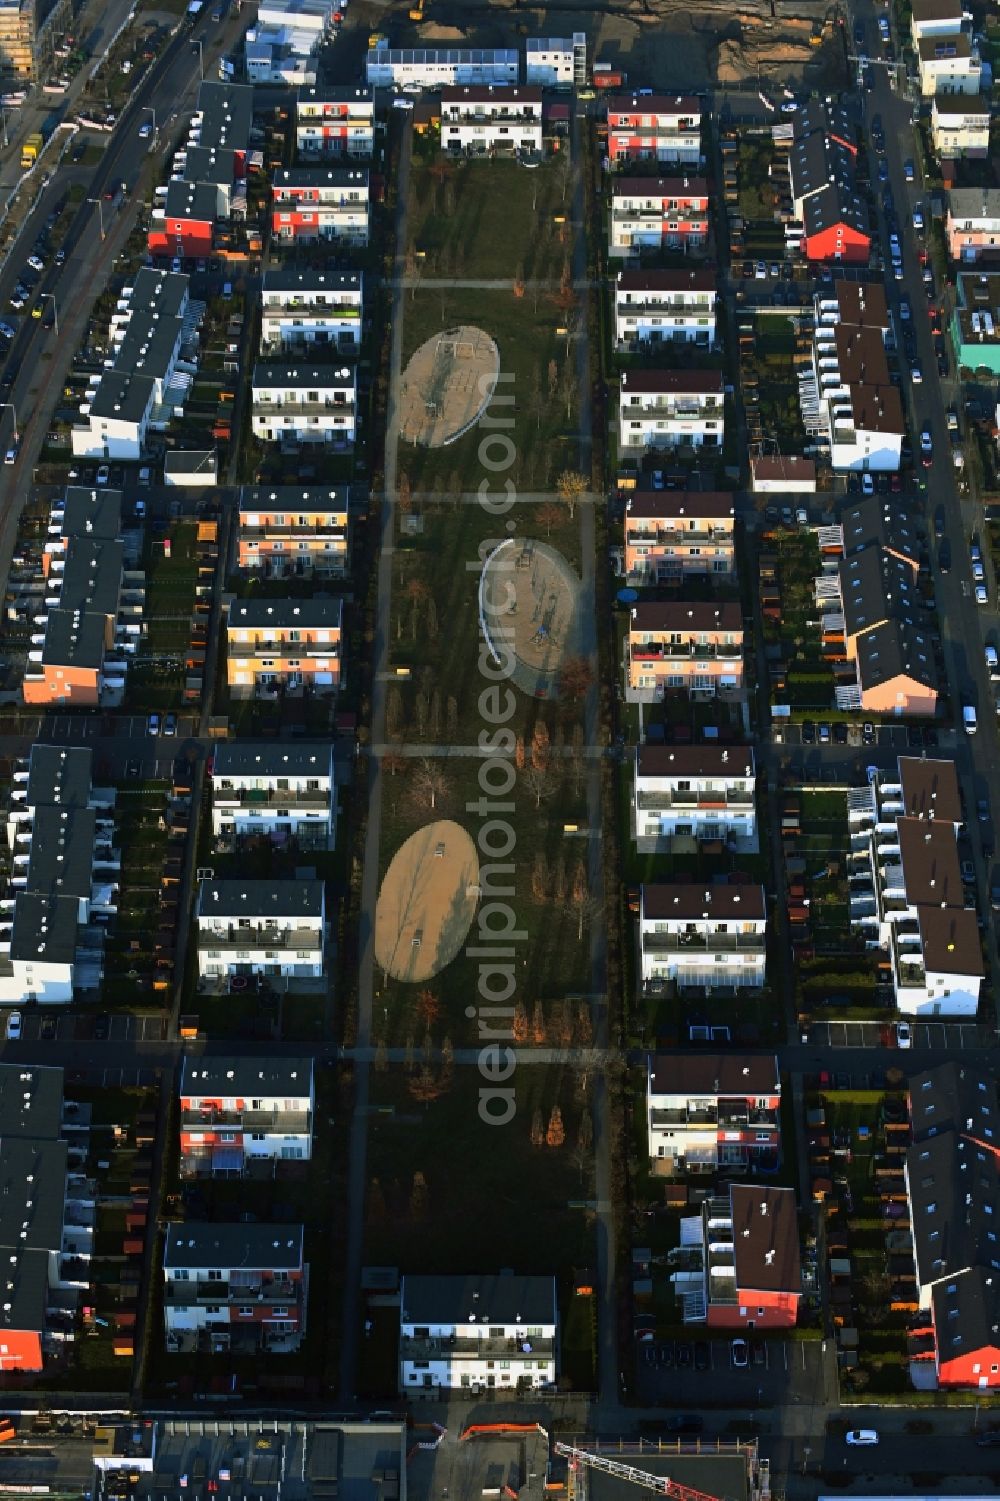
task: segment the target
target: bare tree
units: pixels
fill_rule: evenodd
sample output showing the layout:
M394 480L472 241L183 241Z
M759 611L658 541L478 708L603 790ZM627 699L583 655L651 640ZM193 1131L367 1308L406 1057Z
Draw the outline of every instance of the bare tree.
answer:
M386 701L386 731L389 737L394 740L400 736L404 725L404 715L402 698L399 688L394 685L389 688Z
M556 479L556 492L559 497L566 505L572 518L575 512L575 505L588 488L586 477L578 471L568 469L561 472Z
M419 762L416 772L410 781L411 793L418 805L435 810L439 801L445 799L450 789L450 783L442 767L432 758L424 758Z
M563 508L552 502L545 502L538 509L536 516L539 525L544 529L546 538L550 537L552 531L562 527L564 520Z
M551 797L558 789L558 780L552 771L540 767L528 766L522 774L522 780L528 790L535 800L536 809L540 808L542 800Z
M575 655L567 658L561 663L558 686L560 695L575 702L585 696L593 681L593 673L589 659L583 655Z

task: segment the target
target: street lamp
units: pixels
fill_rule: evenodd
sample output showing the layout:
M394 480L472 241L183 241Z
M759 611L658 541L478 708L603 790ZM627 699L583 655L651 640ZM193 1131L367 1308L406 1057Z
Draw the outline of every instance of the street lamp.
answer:
M100 234L102 241L106 238L103 220L103 211L101 199L93 197L88 197L86 201L97 205L99 212Z
M43 292L39 294L39 301L50 300L53 308L55 334L58 338L59 333L57 303L54 294L49 292Z
M200 72L201 79L204 80L203 43L201 39L193 39L192 45L197 47L199 52Z
M15 444L18 440L18 428L16 410L12 402L2 402L0 405L0 410L7 408L11 410L13 417L13 433Z

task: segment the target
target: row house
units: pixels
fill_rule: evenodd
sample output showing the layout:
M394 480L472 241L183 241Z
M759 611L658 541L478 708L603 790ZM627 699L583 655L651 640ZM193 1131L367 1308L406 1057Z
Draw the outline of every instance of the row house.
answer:
M318 241L336 241L345 246L362 247L368 244L370 209L369 173L367 168L342 166L309 166L277 170L272 181L272 234L279 243L309 244Z
M5 1290L0 1319L0 1372L41 1373L50 1367L58 1372L77 1334L79 1297L91 1291L96 1209L93 1182L86 1176L87 1134L75 1113L63 1103L63 1069L19 1064L0 1064L0 1256L3 1260Z
M346 572L349 554L349 487L243 486L240 491L238 507L237 562L239 569L276 579L296 577L341 578Z
M260 349L263 356L282 353L299 354L332 348L349 355L356 354L360 346L362 326L362 273L358 271L333 271L278 267L265 271L262 284Z
M441 147L447 152L481 156L490 153L541 153L543 144L543 95L540 87L502 87L465 85L442 89L440 97Z
M41 560L43 576L47 578L50 572L64 566L69 545L74 539L89 538L98 543L112 543L120 539L122 528L122 491L111 487L89 488L71 485L52 501Z
M203 1222L188 1221L167 1224L163 1253L163 1307L166 1351L172 1353L275 1355L297 1351L306 1330L308 1266L304 1259L304 1229L298 1224Z
M609 251L610 256L634 256L645 250L681 249L700 253L707 246L709 227L708 214L709 194L707 181L701 177L659 178L622 178L615 179L612 188Z
M409 48L397 49L382 47L368 51L366 62L366 81L371 86L404 92L458 85L518 85L521 60L517 49Z
M899 471L906 428L899 390L891 381L884 342L890 325L884 289L880 285L838 281L831 293L818 293L815 302L811 390L821 428L830 445L830 463L835 470Z
M1000 376L1000 272L959 272L956 278L955 303L950 326L956 362L960 369L974 371L986 369L994 379Z
M646 584L679 584L692 577L732 577L734 570L734 532L735 512L732 494L721 492L652 490L633 490L626 501L624 517L624 569L628 580Z
M895 773L875 773L865 789L855 789L849 796L849 894L851 923L872 946L887 952L898 1011L909 1016L976 1016L984 967L975 907L968 904L961 874L957 840L963 809L953 762L900 757Z
M956 35L962 30L964 19L963 0L912 0L910 23L912 44L915 49L922 40L933 37L944 37Z
M670 1277L686 1324L701 1324L716 1330L756 1332L794 1328L803 1291L796 1194L794 1189L731 1184L726 1193L706 1199L698 1216L681 1221L680 1248L671 1255L678 1268Z
M450 1276L405 1274L400 1285L399 1387L402 1394L420 1391L511 1391L546 1390L554 1387L558 1371L558 1311L555 1278L547 1276L525 1276L508 1272L497 1275Z
M916 48L921 93L925 98L943 95L975 96L979 94L982 86L983 69L981 57L968 31L944 37L936 36L922 38Z
M653 702L662 700L667 692L683 692L698 700L742 692L744 677L744 632L742 612L738 603L658 602L639 603L631 609L626 645L626 696L629 701Z
M271 983L322 979L324 974L325 928L325 888L322 880L201 880L195 910L199 983L224 991L244 989L253 977L264 977Z
M175 156L170 182L159 192L151 214L147 242L151 255L205 257L212 253L218 228L246 211L246 179L249 167L250 138L253 122L253 86L204 79L199 87L198 106L190 120L186 142Z
M761 1055L665 1053L650 1056L647 1066L647 1150L655 1176L696 1176L734 1170L772 1172L779 1166L781 1154L781 1088L777 1057Z
M803 225L802 250L808 260L867 264L871 247L871 231L865 204L856 184L857 148L854 129L842 108L815 100L795 114L788 166L794 218Z
M239 838L264 837L280 844L293 839L301 846L320 850L333 848L337 805L332 743L282 742L257 742L242 740L221 743L214 750L211 777L212 829L214 841L231 844Z
M931 135L935 150L939 157L947 159L985 159L989 156L991 120L990 100L984 95L941 94L933 98L931 114Z
M587 37L585 32L578 32L567 38L527 38L525 45L525 80L527 84L560 89L585 86L587 79Z
M101 979L102 932L91 919L108 920L116 911L121 860L114 844L113 791L93 787L93 757L89 748L34 744L27 760L14 766L7 826L11 874L6 897L0 904L0 1004L69 1004L78 989L95 989Z
M701 147L701 105L697 97L634 93L609 97L607 105L608 140L607 154L612 166L640 161L654 162L663 166L681 166L698 168L703 162Z
M762 454L750 459L751 487L754 494L777 494L794 495L799 497L817 493L817 466L814 460L798 455Z
M699 270L626 270L618 272L615 278L615 321L616 341L620 347L667 342L677 344L694 344L701 348L714 349L716 338L716 308L717 292L714 272Z
M688 746L643 744L636 748L633 789L634 835L641 848L669 846L674 839L719 840L747 852L757 848L755 796L755 761L753 747L710 744Z
M995 265L1000 258L1000 188L954 188L948 193L945 231L950 259L965 265L983 263Z
M189 1057L184 1058L180 1086L180 1173L182 1178L244 1176L265 1165L273 1172L282 1163L309 1161L312 1155L315 1102L313 1059L289 1057L276 1060L235 1056Z
M343 612L342 599L316 596L310 599L257 599L233 600L226 621L228 688L235 698L276 697L280 693L335 694L340 686Z
M757 989L765 984L766 908L763 886L743 884L716 884L706 889L696 884L646 883L640 889L639 939L642 986L648 991L661 991L668 982L681 990L693 987L707 991Z
M296 103L296 143L298 154L307 157L347 157L370 160L374 150L374 93L371 87L364 85L326 85L299 90Z
M251 385L251 423L254 436L262 442L302 445L319 445L340 449L350 448L355 443L357 414L357 369L352 365L267 361L258 361L254 366Z
M687 446L721 449L724 435L724 379L722 371L685 369L667 370L634 369L622 372L619 397L619 444L622 449L667 449Z

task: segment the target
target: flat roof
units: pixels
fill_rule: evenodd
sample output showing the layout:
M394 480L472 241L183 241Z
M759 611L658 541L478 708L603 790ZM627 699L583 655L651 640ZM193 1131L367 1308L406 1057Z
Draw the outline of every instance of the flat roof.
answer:
M636 369L622 371L620 389L623 396L630 393L701 394L722 394L724 387L724 373L720 370L677 369L673 370Z
M406 1275L402 1278L400 1294L400 1320L402 1324L438 1324L464 1327L475 1324L515 1324L519 1319L525 1324L553 1325L557 1323L556 1283L554 1276L502 1274L462 1275Z
M279 169L272 177L272 190L280 187L295 188L317 188L327 186L340 189L362 187L367 190L369 183L369 168L335 165L331 166L303 166Z
M169 183L164 207L165 217L213 224L220 213L219 188L215 183L197 182L186 180L173 180Z
M40 1249L22 1251L18 1245L0 1245L0 1260L5 1264L3 1274L0 1278L0 1330L44 1332L47 1326L46 1314L49 1297L49 1251Z
M676 176L672 177L620 177L615 179L612 185L612 199L645 198L672 199L708 198L708 180L699 176Z
M257 393L290 390L327 390L356 392L356 366L344 363L326 365L308 364L300 362L258 362L253 366L252 383L252 392L255 398Z
M106 616L92 612L53 608L47 614L42 655L43 666L65 667L69 666L82 669L99 670L104 660L107 648L108 621Z
M525 103L541 105L544 94L540 86L526 85L492 84L484 83L463 85L459 84L442 87L440 91L440 102L442 106L450 103L473 102L477 103L495 100L516 104Z
M953 829L947 825L922 819L903 817L896 820L904 884L907 901L911 906L940 906L963 909L965 901L957 844Z
M155 388L153 379L146 375L121 372L112 369L105 372L90 403L90 418L135 423L141 423L147 416L154 400Z
M287 629L302 627L309 629L340 629L342 621L343 601L340 597L314 597L305 599L260 599L234 600L230 606L228 617L228 628L262 629L268 627Z
M860 384L851 387L852 420L857 431L875 432L893 436L905 436L906 428L900 393L896 387L890 384L875 386Z
M763 920L766 915L765 890L760 884L714 884L710 886L694 881L688 884L646 883L640 887L641 921L710 919L729 920Z
M60 1140L47 1140L10 1136L0 1140L0 1282L10 1261L3 1253L9 1246L18 1253L31 1250L58 1251L61 1245L64 1210L66 1196L67 1144Z
M795 1189L757 1185L732 1185L730 1190L736 1287L741 1291L782 1292L801 1293L802 1287L797 1198Z
M35 743L29 754L29 767L25 798L28 808L52 805L71 807L84 807L89 804L92 793L93 753L89 748Z
M633 519L675 519L691 518L701 520L731 519L735 516L734 498L731 492L693 491L682 491L659 489L638 489L629 493L626 502L626 516Z
M695 1096L722 1096L771 1095L780 1093L780 1074L777 1056L724 1053L691 1053L684 1052L654 1054L649 1061L649 1087L652 1094Z
M262 485L258 486L245 485L240 488L239 501L239 513L242 522L247 514L267 513L273 511L304 512L346 512L349 508L350 486L331 486Z
M961 795L954 761L906 756L899 756L897 765L901 784L905 815L910 818L941 821L958 825L963 819Z
M257 922L287 918L296 919L310 919L322 917L324 910L324 884L322 880L277 879L273 880L203 879L199 886L197 908L198 918L219 919L245 918Z
M291 1098L306 1098L311 1094L313 1083L313 1060L308 1057L257 1058L235 1055L201 1056L184 1057L179 1095L185 1098L223 1098L261 1096L281 1096Z
M166 379L180 346L184 325L183 319L178 316L151 315L140 310L131 319L120 343L115 358L115 369L127 373L142 373L161 381Z
M930 36L918 38L917 49L921 61L929 62L954 58L970 58L972 54L971 36L967 33L962 31L943 36Z
M717 271L701 270L621 270L615 278L617 292L663 292L672 293L688 291L718 294Z
M353 103L358 102L373 105L374 99L374 90L370 85L364 84L357 85L324 83L300 88L297 97L298 103Z
M1000 188L953 188L948 193L949 214L953 219L961 221L992 220L1000 218Z
M280 777L333 777L333 747L331 742L297 742L292 744L270 741L241 741L222 742L214 748L213 780L229 777L267 776Z
M287 295L295 295L305 293L323 293L362 292L363 274L360 270L337 271L290 266L269 269L263 276L263 293L275 292Z
M755 758L753 746L708 744L681 746L642 744L636 748L636 772L638 777L664 778L701 776L721 778L746 778L755 776Z
M71 895L51 895L30 891L19 891L15 898L10 945L11 961L25 962L36 960L54 964L72 965L75 959L79 930L79 901Z
M769 480L799 481L805 485L814 485L816 478L816 465L814 460L797 455L770 455L751 459L752 474L758 479Z
M237 152L231 148L206 145L188 145L184 176L191 182L216 185L228 188L237 180Z
M835 283L834 290L838 306L838 312L841 323L859 327L864 326L886 331L889 327L888 303L884 286L877 282L869 282L840 280Z
M612 95L607 98L607 110L609 118L613 114L631 114L648 115L662 113L701 116L702 108L700 100L695 96L660 93L646 94L633 92Z
M985 973L981 942L975 910L954 906L944 908L928 905L917 907L917 917L920 931L922 955L925 969L936 973L960 975L971 978L982 978Z
M679 601L645 601L632 607L630 629L631 633L665 631L702 633L706 632L743 633L742 607L736 601L717 604L709 602Z
M253 87L204 79L199 88L198 107L202 115L200 146L229 148L243 152L247 149L253 117Z
M919 23L940 20L952 20L961 21L963 10L961 0L911 0L911 11L913 19Z
M120 539L121 534L122 491L106 487L91 489L78 486L69 486L65 492L61 525L63 539L76 536L108 541Z
M142 267L136 272L128 298L129 308L133 313L143 309L167 316L176 316L182 313L189 299L190 283L188 276L181 273L147 267Z
M625 1446L620 1450L615 1443L613 1457L651 1474L671 1479L679 1485L689 1487L719 1501L750 1501L751 1495L757 1493L751 1488L748 1459L745 1455L695 1454L658 1454L647 1446ZM635 1484L618 1476L587 1469L587 1489L589 1501L634 1501L637 1493ZM593 1448L593 1441L585 1437L577 1440L584 1449Z
M44 806L36 809L32 824L27 877L27 890L51 895L89 899L93 888L93 869L97 813L92 808Z
M124 557L123 542L74 537L67 543L58 608L65 610L85 611L112 618L117 616L120 604ZM50 574L50 586L54 577Z
M173 450L166 453L164 460L164 474L203 474L214 480L217 474L218 462L217 450Z
M164 1269L221 1270L298 1270L302 1267L304 1230L302 1224L277 1224L186 1221L168 1224L163 1257Z
M61 1133L64 1075L62 1067L0 1063L0 1141L12 1138L43 1140L57 1140Z

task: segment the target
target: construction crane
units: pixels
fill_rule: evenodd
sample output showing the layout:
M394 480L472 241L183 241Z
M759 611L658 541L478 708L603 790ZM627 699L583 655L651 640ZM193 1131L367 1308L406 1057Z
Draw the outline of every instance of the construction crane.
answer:
M554 1445L554 1452L567 1458L571 1468L575 1470L582 1466L590 1467L677 1501L718 1501L715 1497L674 1480L667 1476L656 1475L632 1465L558 1441Z

